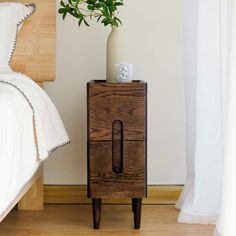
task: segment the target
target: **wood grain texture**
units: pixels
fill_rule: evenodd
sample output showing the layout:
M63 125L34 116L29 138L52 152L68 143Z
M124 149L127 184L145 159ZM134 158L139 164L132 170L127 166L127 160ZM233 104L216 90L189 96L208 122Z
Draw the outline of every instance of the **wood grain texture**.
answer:
M123 140L146 140L146 108L147 84L143 82L137 82L125 84L110 84L103 82L96 83L92 82L88 84L88 95L89 99L88 104L88 127L89 125L88 139L92 141L107 140L112 140L112 125L115 120L121 120L123 124Z
M123 170L120 174L115 173L112 169L112 141L107 141L103 142L101 141L99 142L90 142L89 147L90 152L89 159L89 197L94 198L139 198L146 197L146 167L145 160L146 162L145 153L145 141L123 141L123 148L124 149L123 156Z
M113 206L109 205L103 205L102 216L101 229L97 231L93 229L92 221L91 206L78 205L80 206L71 205L67 206L63 205L59 206L50 205L45 207L45 210L36 212L18 212L14 210L10 214L0 225L0 236L80 236L147 236L212 236L215 226L213 225L200 225L178 224L177 220L179 212L172 206L155 206L143 205L142 210L142 231L133 230L133 218L131 210L131 206L127 206L117 205Z
M36 0L31 1L36 4L36 12L26 21L19 34L17 40L17 44L16 49L14 53L12 63L11 62L12 67L15 71L22 72L31 77L35 81L41 82L46 81L53 81L55 78L56 45L56 0ZM8 2L19 2L27 4L32 2L27 0L8 0ZM2 0L0 2L4 2Z
M82 185L44 185L44 202L47 204L90 204L92 200L87 198L87 186ZM143 199L143 204L146 205L151 204L155 205L166 204L175 205L182 191L183 187L181 186L147 186L148 197ZM123 204L127 205L131 204L131 199L127 198L112 198L108 199L104 199L102 204Z
M131 83L123 84L110 84L103 81L92 81L87 84L88 114L88 197L95 198L139 198L146 197L147 172L146 174L147 159L146 157L147 135L147 83L140 81L135 81Z
M18 203L18 210L43 210L44 204L43 184L43 168L42 166L39 170L38 176L37 177L32 185L25 195L24 195Z

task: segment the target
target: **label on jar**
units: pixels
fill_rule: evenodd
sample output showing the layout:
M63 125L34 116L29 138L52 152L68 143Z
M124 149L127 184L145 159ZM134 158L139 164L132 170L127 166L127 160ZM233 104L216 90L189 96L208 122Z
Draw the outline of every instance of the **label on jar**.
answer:
M116 82L121 83L127 83L132 82L133 78L133 65L131 64L123 63L121 64L116 64L115 67L115 78Z

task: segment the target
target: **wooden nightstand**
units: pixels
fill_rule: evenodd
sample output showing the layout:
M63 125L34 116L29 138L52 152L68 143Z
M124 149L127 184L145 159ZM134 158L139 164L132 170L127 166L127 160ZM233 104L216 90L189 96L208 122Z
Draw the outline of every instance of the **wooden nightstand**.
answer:
M94 222L94 228L98 229L100 225L100 218L102 198L132 198L132 209L134 213L134 225L135 229L140 229L142 198L147 196L147 83L140 81L134 81L133 83L121 84L109 84L101 80L99 81L92 81L87 84L88 120L88 197L92 198Z

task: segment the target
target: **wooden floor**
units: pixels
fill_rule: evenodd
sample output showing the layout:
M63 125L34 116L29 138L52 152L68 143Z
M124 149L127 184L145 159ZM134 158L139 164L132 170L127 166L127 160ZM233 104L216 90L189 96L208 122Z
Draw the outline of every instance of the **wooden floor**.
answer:
M0 236L63 236L71 236L75 235L82 236L135 236L137 235L142 236L213 236L213 226L177 224L178 211L174 209L174 206L148 205L143 206L142 226L141 230L133 230L132 227L133 220L130 206L126 205L104 205L102 208L101 230L92 230L92 217L91 206L87 205L47 205L44 211L40 212L18 212L17 210L13 210L10 214L0 225Z

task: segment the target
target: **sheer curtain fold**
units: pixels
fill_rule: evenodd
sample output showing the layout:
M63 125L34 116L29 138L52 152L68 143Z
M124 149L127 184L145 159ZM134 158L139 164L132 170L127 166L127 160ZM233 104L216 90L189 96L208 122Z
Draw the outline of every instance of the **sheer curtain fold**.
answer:
M181 223L197 223L204 224L215 223L220 210L222 189L223 165L223 154L224 102L227 58L226 53L226 44L227 40L226 36L227 28L227 0L185 0L185 50L184 54L185 66L184 70L185 86L186 110L186 145L187 167L188 167L186 184L183 192L176 206L181 210L178 220Z
M184 52L185 64L184 74L185 80L186 114L186 151L188 171L186 184L183 192L176 206L181 210L178 221L182 223L200 223L204 224L215 223L219 214L215 231L215 236L236 236L235 218L236 206L236 173L235 169L236 163L236 147L235 143L236 137L236 0L185 0L185 52ZM224 175L223 187L222 188L223 171Z
M226 123L225 148L224 176L223 199L223 206L222 213L217 225L216 230L216 234L223 233L220 235L227 236L235 236L236 234L235 216L236 212L236 173L235 169L236 165L236 147L235 143L236 137L236 0L231 0L229 4L229 30L230 28L228 35L230 40L228 40L229 46L229 50L228 73L228 77L226 98L227 110Z

